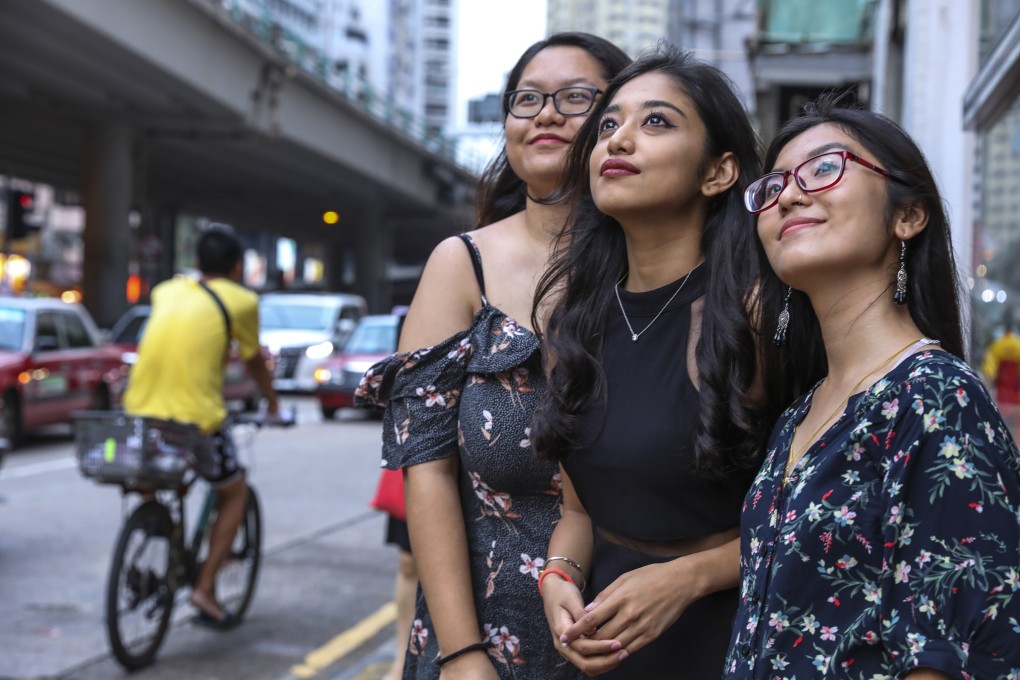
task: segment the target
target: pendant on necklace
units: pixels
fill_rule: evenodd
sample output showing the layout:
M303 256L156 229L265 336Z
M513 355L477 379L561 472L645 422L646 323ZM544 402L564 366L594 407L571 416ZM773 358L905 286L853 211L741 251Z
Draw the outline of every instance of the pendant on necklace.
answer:
M632 340L633 342L637 342L638 338L638 335L636 334L632 334Z

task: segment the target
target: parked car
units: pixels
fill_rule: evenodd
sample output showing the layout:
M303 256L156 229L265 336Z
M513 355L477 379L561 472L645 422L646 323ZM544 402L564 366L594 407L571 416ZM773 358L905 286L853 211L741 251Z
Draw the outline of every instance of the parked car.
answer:
M0 438L13 447L19 443L26 432L47 425L73 422L72 413L81 410L104 410L119 405L126 381L127 371L118 348L103 342L94 321L83 306L49 298L0 297Z
M315 394L320 404L323 417L330 420L339 409L353 407L353 395L365 371L375 363L391 355L396 349L401 326L404 318L404 309L397 313L365 316L361 319L340 354L326 360L315 372L316 387Z
M137 359L136 352L147 322L151 314L151 305L136 305L125 312L108 333L109 342L121 350L124 364L133 365ZM243 403L244 409L250 411L258 410L262 396L257 384L248 371L244 361L240 359L235 350L229 356L224 377L223 396L225 400ZM268 352L264 351L265 358L269 359Z
M356 295L333 293L297 293L275 292L265 294L261 297L259 306L261 343L269 349L274 361L274 387L280 391L312 392L315 387L314 372L324 359L335 353L347 340L359 319L366 314L367 306L364 298Z

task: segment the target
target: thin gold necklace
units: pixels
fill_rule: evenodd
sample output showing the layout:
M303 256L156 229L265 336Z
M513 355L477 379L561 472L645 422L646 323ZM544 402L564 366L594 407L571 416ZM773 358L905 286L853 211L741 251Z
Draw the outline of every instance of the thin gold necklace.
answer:
M791 473L806 451L814 441L815 436L819 434L825 426L829 424L836 415L842 411L849 399L867 379L896 357L918 343L937 344L938 341L932 340L922 337L903 346L890 355L865 374L850 390L844 398L838 403L836 407L818 427L809 436L806 443L794 454L792 448L799 427L799 423L794 429L790 444L790 454L786 463L783 479L783 486L788 482Z

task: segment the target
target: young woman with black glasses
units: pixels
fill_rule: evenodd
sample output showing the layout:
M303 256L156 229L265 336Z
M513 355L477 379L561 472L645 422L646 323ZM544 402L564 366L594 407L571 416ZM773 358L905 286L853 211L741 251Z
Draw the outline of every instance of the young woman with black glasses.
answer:
M577 677L549 643L536 583L540 572L550 560L544 552L559 515L560 481L556 465L536 459L530 443L530 418L537 399L545 389L538 340L529 327L535 284L547 268L552 245L566 221L568 207L542 201L559 187L564 158L576 132L611 77L630 61L622 51L603 39L585 33L561 33L535 44L526 51L509 75L503 101L505 146L484 175L479 192L479 229L441 242L431 254L404 325L398 355L368 371L362 396L387 407L384 424L385 465L405 470L408 524L422 587L406 660L404 677L482 680L504 678L544 680Z

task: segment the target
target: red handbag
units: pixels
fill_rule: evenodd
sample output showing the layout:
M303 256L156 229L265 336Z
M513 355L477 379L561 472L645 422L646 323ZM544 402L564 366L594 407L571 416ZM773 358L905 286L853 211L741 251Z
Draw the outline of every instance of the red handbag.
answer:
M387 513L397 520L406 521L406 510L404 498L404 483L402 470L383 469L378 484L375 494L370 503L370 507Z

